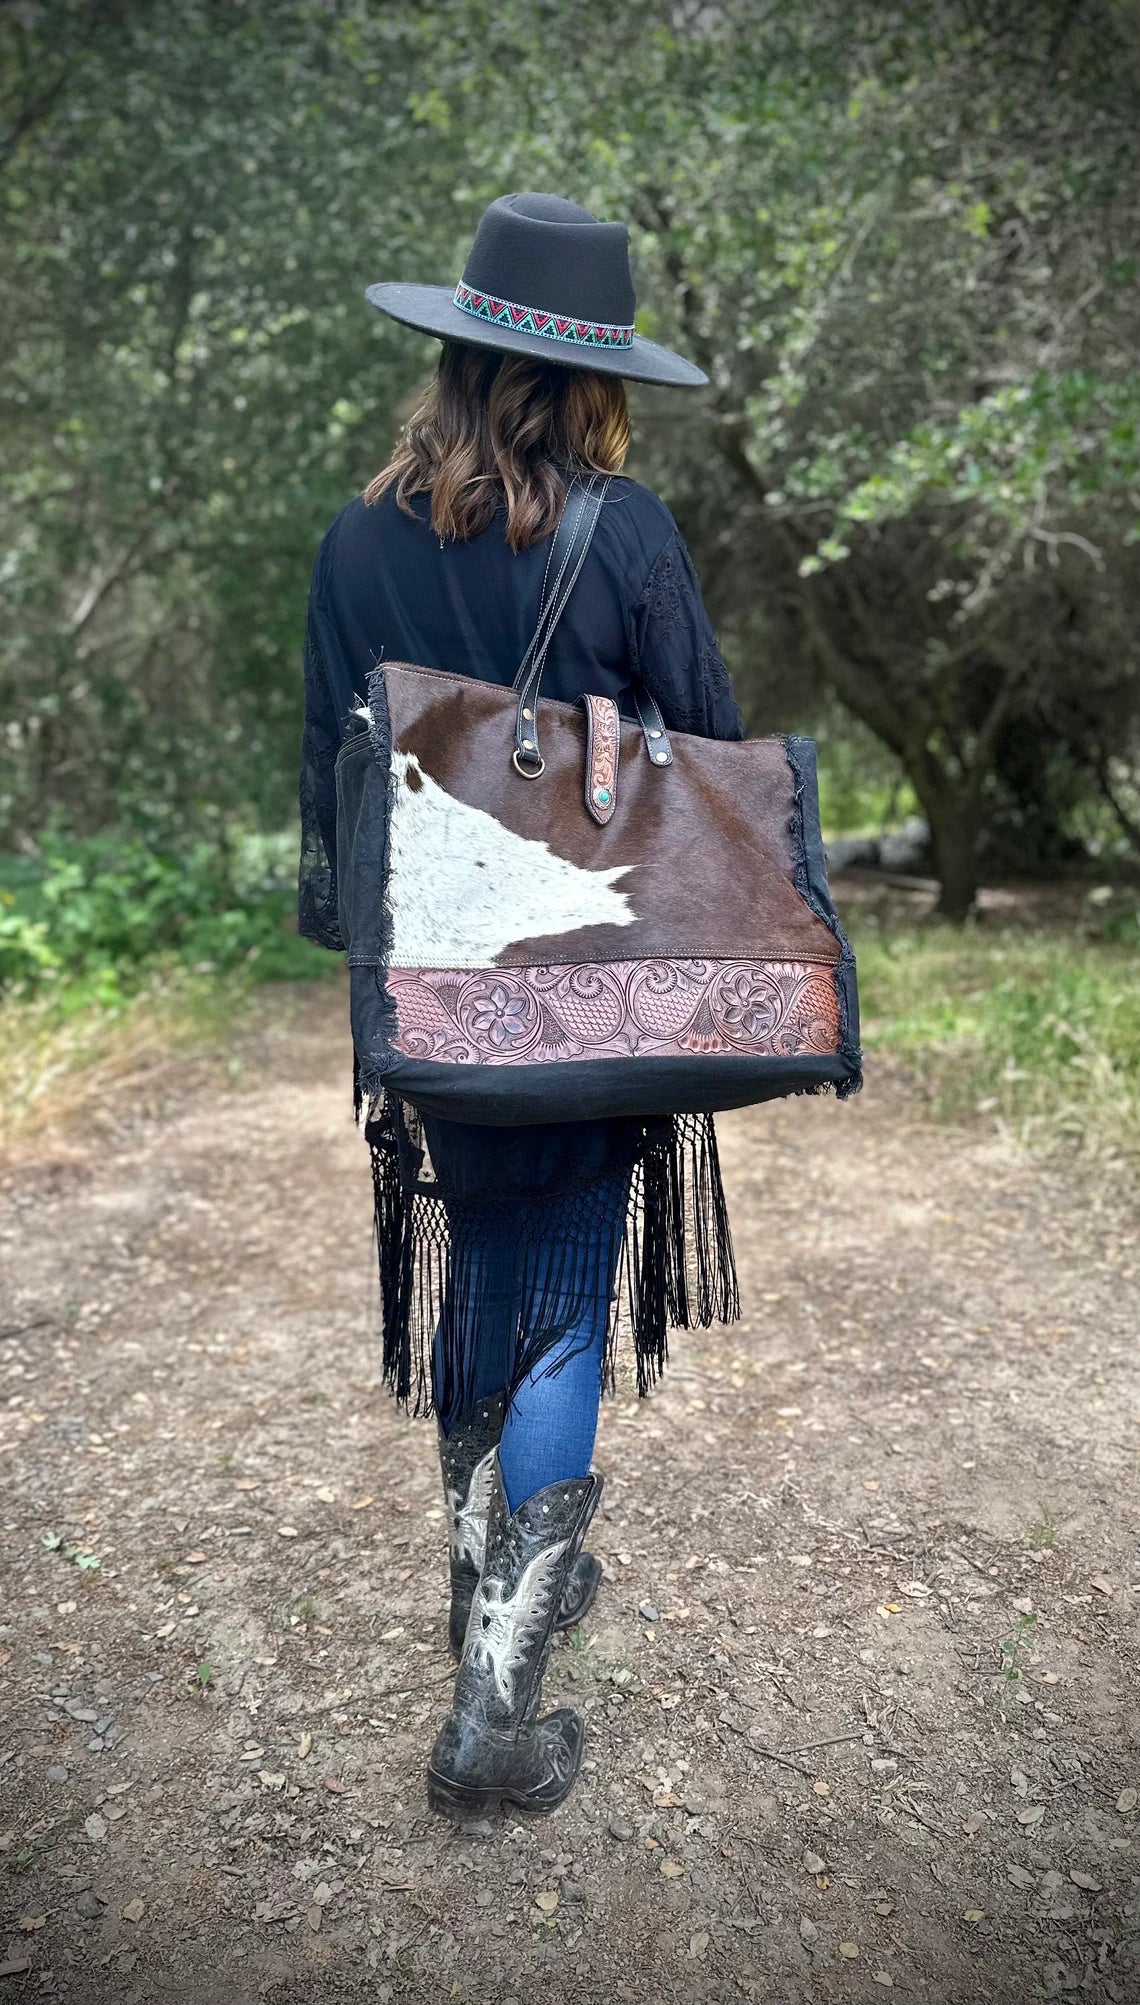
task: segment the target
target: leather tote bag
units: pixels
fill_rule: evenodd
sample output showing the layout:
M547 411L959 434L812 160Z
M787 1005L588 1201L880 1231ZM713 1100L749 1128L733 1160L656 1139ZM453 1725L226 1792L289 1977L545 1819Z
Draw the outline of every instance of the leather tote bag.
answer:
M834 1089L843 1097L860 1085L855 965L829 895L820 829L813 740L788 735L727 743L669 731L644 686L631 690L636 717L624 718L612 699L586 694L574 705L540 700L542 671L555 627L583 563L607 485L599 477L572 486L552 544L538 626L512 689L410 663L380 662L337 760L339 917L351 976L350 1011L360 1095L389 1091L430 1116L494 1125L716 1111L793 1093Z

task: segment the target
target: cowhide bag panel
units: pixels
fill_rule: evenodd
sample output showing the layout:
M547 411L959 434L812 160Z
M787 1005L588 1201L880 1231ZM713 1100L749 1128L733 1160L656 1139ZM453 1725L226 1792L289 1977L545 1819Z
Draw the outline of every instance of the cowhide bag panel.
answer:
M820 838L813 742L795 737L729 743L670 733L670 763L655 765L643 729L597 698L578 706L542 702L542 774L530 780L511 762L514 692L460 675L393 662L373 671L360 730L338 755L338 872L343 937L349 941L353 1035L365 1092L387 1087L430 1114L494 1124L707 1111L830 1086L845 1094L860 1083L854 965L829 897Z

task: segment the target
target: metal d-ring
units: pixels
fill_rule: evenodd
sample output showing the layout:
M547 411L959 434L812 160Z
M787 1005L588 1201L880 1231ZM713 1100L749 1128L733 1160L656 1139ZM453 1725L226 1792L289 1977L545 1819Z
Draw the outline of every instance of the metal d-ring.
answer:
M546 761L540 755L538 765L535 770L528 770L521 762L517 748L512 754L512 763L515 769L525 780L536 780L545 772Z

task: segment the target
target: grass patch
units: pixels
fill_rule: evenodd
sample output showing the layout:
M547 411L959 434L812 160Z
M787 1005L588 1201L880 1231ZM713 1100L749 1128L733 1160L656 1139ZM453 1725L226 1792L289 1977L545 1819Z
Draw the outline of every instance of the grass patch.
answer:
M1090 941L1073 932L1001 933L930 926L904 930L855 929L865 1048L901 1058L939 1117L952 1120L990 1115L1014 1139L1037 1147L1074 1146L1099 1156L1140 1161L1140 986L1136 948Z
M191 1053L221 1046L226 1034L245 1020L254 991L242 976L200 975L175 966L154 969L132 993L107 1002L97 994L76 993L66 983L32 993L12 991L0 998L0 1148L8 1148L130 1086L132 1090L154 1082Z

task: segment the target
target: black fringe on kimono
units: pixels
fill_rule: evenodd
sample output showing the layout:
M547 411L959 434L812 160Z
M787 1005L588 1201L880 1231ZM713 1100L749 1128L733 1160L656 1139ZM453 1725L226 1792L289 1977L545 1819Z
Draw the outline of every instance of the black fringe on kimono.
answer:
M614 1389L621 1331L630 1331L639 1393L646 1394L666 1364L669 1328L706 1327L739 1319L739 1291L712 1116L688 1115L631 1124L626 1160L617 1173L561 1182L536 1194L471 1194L430 1160L422 1121L407 1104L386 1094L369 1104L364 1128L371 1156L383 1324L383 1378L400 1403L418 1415L435 1411L460 1409L473 1398L477 1348L472 1337L486 1314L501 1314L503 1277L509 1276L513 1345L508 1397L531 1375L557 1371L575 1351L564 1341L600 1301L610 1298L602 1384ZM431 1359L438 1328L443 1386L433 1389Z

